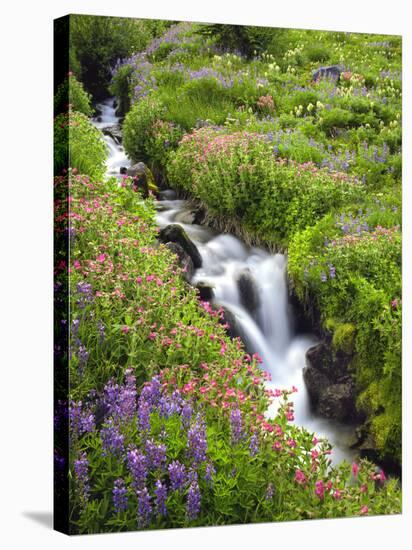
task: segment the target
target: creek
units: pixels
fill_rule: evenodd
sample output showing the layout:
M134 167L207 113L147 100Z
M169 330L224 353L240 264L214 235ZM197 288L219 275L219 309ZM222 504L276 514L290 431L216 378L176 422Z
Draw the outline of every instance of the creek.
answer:
M249 246L233 235L226 233L219 233L206 226L185 222L190 206L188 201L178 199L157 201L157 223L160 229L172 223L180 224L198 249L202 258L202 266L195 270L191 281L193 285L203 283L213 288L213 304L224 308L234 320L235 328L249 353L258 353L262 360L262 367L270 373L272 379L266 383L269 388L298 388L293 395L295 423L316 434L318 438L325 436L333 446L332 463L336 464L344 459L353 460L356 453L350 449L349 443L353 438L354 427L321 418L313 414L303 377L307 350L317 342L313 334L302 333L296 324L289 298L286 273L287 257L283 254L272 254L261 248ZM107 175L120 177L120 167L127 167L131 164L121 144L111 135L107 133L107 128L119 124L112 98L96 105L101 114L93 120L94 125L103 131L108 150ZM253 307L248 307L245 291L245 284L252 298ZM276 400L267 414L271 416L276 415Z

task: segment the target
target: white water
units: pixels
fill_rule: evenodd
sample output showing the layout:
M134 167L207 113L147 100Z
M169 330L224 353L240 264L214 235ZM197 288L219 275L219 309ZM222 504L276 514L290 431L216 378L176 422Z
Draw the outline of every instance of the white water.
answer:
M302 374L305 363L306 351L317 342L313 335L295 334L288 301L286 277L286 256L279 254L272 255L261 249L247 246L234 236L227 234L219 234L207 227L199 225L182 223L175 219L188 206L185 200L166 200L158 203L157 222L160 228L174 222L181 225L198 248L202 258L202 267L195 271L192 283L204 282L213 287L214 293L214 302L228 309L236 320L236 328L250 353L257 352L263 361L262 367L271 373L272 380L266 384L270 388L297 388L298 392L293 394L295 423L315 433L318 438L324 436L333 444L332 462L337 463L344 459L352 460L354 453L349 449L347 442L352 433L353 428L314 416L311 412L308 396ZM247 311L241 302L237 279L243 270L248 270L257 290L259 298L259 307L253 314ZM107 173L118 177L121 166L130 166L130 161L126 156L122 146L109 136L105 135L109 156L107 162ZM112 99L108 99L96 106L102 111L101 121L93 120L94 125L101 129L118 123ZM268 412L268 417L276 414L277 405L275 402Z
M106 163L106 171L108 176L120 177L120 167L128 167L132 164L126 155L123 147L117 143L110 135L104 134L103 135L108 151L108 157ZM115 114L115 109L113 105L113 99L110 98L105 100L101 103L97 104L97 108L101 111L101 114L92 119L93 124L98 128L102 130L105 128L115 125L119 123L119 119Z
M297 388L298 392L293 394L295 423L302 426L315 433L318 438L324 436L333 444L332 459L333 463L337 463L344 459L352 460L354 453L348 447L347 442L354 429L317 417L311 413L309 399L303 378L306 351L317 342L313 335L299 335L294 332L289 304L286 277L286 256L282 254L270 254L256 247L248 247L233 235L216 233L209 228L194 224L185 224L174 219L185 209L187 202L180 200L158 202L160 210L157 215L157 221L160 228L172 223L177 223L183 227L192 240L197 246L202 257L202 267L195 271L192 283L203 282L212 287L214 292L213 302L229 310L236 320L236 330L240 335L250 353L257 352L263 361L262 367L271 374L272 380L266 384L271 388ZM257 289L260 305L254 315L246 310L241 301L237 279L245 269L249 270L252 279ZM274 417L278 406L275 401L267 414Z

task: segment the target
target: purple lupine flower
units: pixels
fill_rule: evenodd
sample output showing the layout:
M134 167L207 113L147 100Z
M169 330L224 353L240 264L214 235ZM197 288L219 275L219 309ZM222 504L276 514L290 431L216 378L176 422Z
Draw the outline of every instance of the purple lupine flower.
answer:
M154 493L155 493L156 501L155 499L157 513L160 515L165 516L167 515L166 501L167 497L167 488L165 484L162 484L160 479L156 481Z
M140 398L138 408L138 425L139 429L143 432L148 432L150 429L150 417L151 407L149 403L141 399Z
M108 380L110 381L104 386L104 390L103 397L104 405L108 415L116 418L120 416L120 409L119 405L120 395L120 386L112 380Z
M120 454L123 452L124 444L124 436L120 432L118 426L116 426L112 418L110 418L100 432L100 436L102 441L103 449L103 456L107 456L109 454Z
M78 492L82 506L86 506L85 505L89 498L90 492L90 488L88 472L89 463L85 452L81 452L78 459L74 460L74 472L77 482L77 486Z
M206 482L208 485L212 485L213 483L213 477L216 473L216 470L212 462L208 462L206 465L205 475L204 478Z
M138 491L138 521L139 527L146 527L150 522L152 511L151 498L149 493L146 487L144 487Z
M133 373L133 369L130 368L125 371L126 377L126 381L124 385L120 387L119 398L119 403L120 415L122 419L131 418L134 416L136 409L136 378Z
M105 331L105 326L101 320L99 320L97 324L98 332L99 334L100 342L101 344L104 340L106 336Z
M253 434L250 440L249 448L251 456L256 456L256 455L259 451L259 442L257 434Z
M144 401L152 407L154 407L158 405L161 395L161 384L157 376L153 377L151 381L143 387L139 399Z
M156 444L152 439L146 440L145 449L148 461L149 468L154 469L163 468L166 462L166 444Z
M189 450L189 454L192 458L195 464L198 464L206 460L207 443L206 436L206 431L204 422L200 416L198 415L195 423L191 425L190 429L188 430L188 434L187 445Z
M270 500L273 498L274 492L274 488L272 483L269 483L269 484L267 487L265 498L266 500Z
M182 423L185 428L189 426L193 413L193 408L191 404L187 402L186 402L182 408L181 411Z
M93 414L88 410L83 410L83 406L81 401L77 402L71 401L69 407L69 414L70 430L73 437L79 436L85 433L91 433L95 428L95 418Z
M199 514L200 510L201 496L199 486L197 482L193 481L190 486L187 497L187 515L190 520L196 519Z
M186 469L185 465L181 463L177 460L176 460L169 464L168 468L170 483L172 491L180 490L184 487L186 480Z
M86 348L83 344L79 343L78 349L77 352L79 363L79 368L82 369L87 362L89 355L89 353Z
M89 303L93 301L93 297L92 286L90 283L84 282L79 282L76 288L78 296L76 303L78 307L82 309Z
M322 270L320 277L322 282L326 282L327 280L327 276L325 272L323 271Z
M240 409L236 407L236 408L232 409L230 415L231 437L232 444L238 444L243 438L242 422L242 418Z
M336 269L333 265L329 266L329 274L331 278L335 278L336 274Z
M128 503L127 489L124 481L121 477L114 482L114 487L112 492L113 498L113 502L116 513L118 513L127 509Z
M140 490L144 485L148 474L147 467L147 458L142 452L137 449L130 449L127 453L127 461L128 467L133 479L133 486L136 491Z

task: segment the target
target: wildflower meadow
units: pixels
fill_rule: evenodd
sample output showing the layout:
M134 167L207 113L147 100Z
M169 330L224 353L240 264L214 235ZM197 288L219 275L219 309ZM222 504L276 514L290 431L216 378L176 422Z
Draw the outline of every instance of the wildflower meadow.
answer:
M64 532L77 534L392 514L401 513L402 434L401 379L402 288L401 117L401 37L73 15L55 22L68 32L70 48L66 67L56 77L54 133L55 309L55 526ZM172 205L186 200L194 216L190 224L236 236L258 254L282 254L288 259L285 273L289 313L294 303L296 320L321 343L324 354L305 376L314 414L322 415L323 392L331 386L338 410L352 422L351 460L334 461L331 441L296 421L295 401L304 388L277 383L268 364L234 328L224 303L205 295L193 281L205 262L203 241L193 243L183 229L181 246L166 239L158 217L166 209L165 190L173 191ZM105 126L105 107L109 97L113 121ZM321 382L313 390L308 377L314 370ZM251 285L259 311L266 306ZM338 392L343 388L351 390L345 402ZM252 321L259 325L259 316L250 309Z

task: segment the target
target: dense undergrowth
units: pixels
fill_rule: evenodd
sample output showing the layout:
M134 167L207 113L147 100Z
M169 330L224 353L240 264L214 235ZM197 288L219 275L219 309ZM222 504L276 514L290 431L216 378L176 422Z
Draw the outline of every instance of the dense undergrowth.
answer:
M319 310L324 333L331 333L338 351L342 326L351 326L352 344L345 350L355 354L351 366L357 385L359 410L367 414L367 427L382 460L401 462L401 117L401 41L399 37L310 31L287 31L272 35L243 32L181 22L168 29L165 35L149 44L146 49L118 63L113 80L119 93L131 106L123 125L125 148L133 160L144 160L162 172L170 184L200 199L214 214L222 214L263 243L288 249L290 281L307 310ZM338 64L342 71L340 79L312 79L313 72L321 65ZM234 50L238 41L249 41L244 52Z
M269 376L259 368L259 357L247 355L239 339L230 340L221 322L222 312L199 300L195 290L185 283L173 254L156 240L155 212L151 199L143 200L126 177L119 188L117 180L104 180L71 167L68 174L56 177L56 233L69 233L71 251L70 268L57 264L56 297L66 278L70 277L70 317L61 321L58 331L69 331L70 399L69 407L70 453L71 532L89 533L137 529L254 522L395 513L400 511L400 494L396 480L389 480L368 461L330 467L330 444L293 424L293 389L266 390L263 382ZM279 402L278 415L270 421L264 414L273 398ZM98 147L99 137L90 130L88 145ZM55 424L64 421L65 407L63 402ZM72 141L82 140L82 134L73 134ZM64 196L69 183L70 194Z

